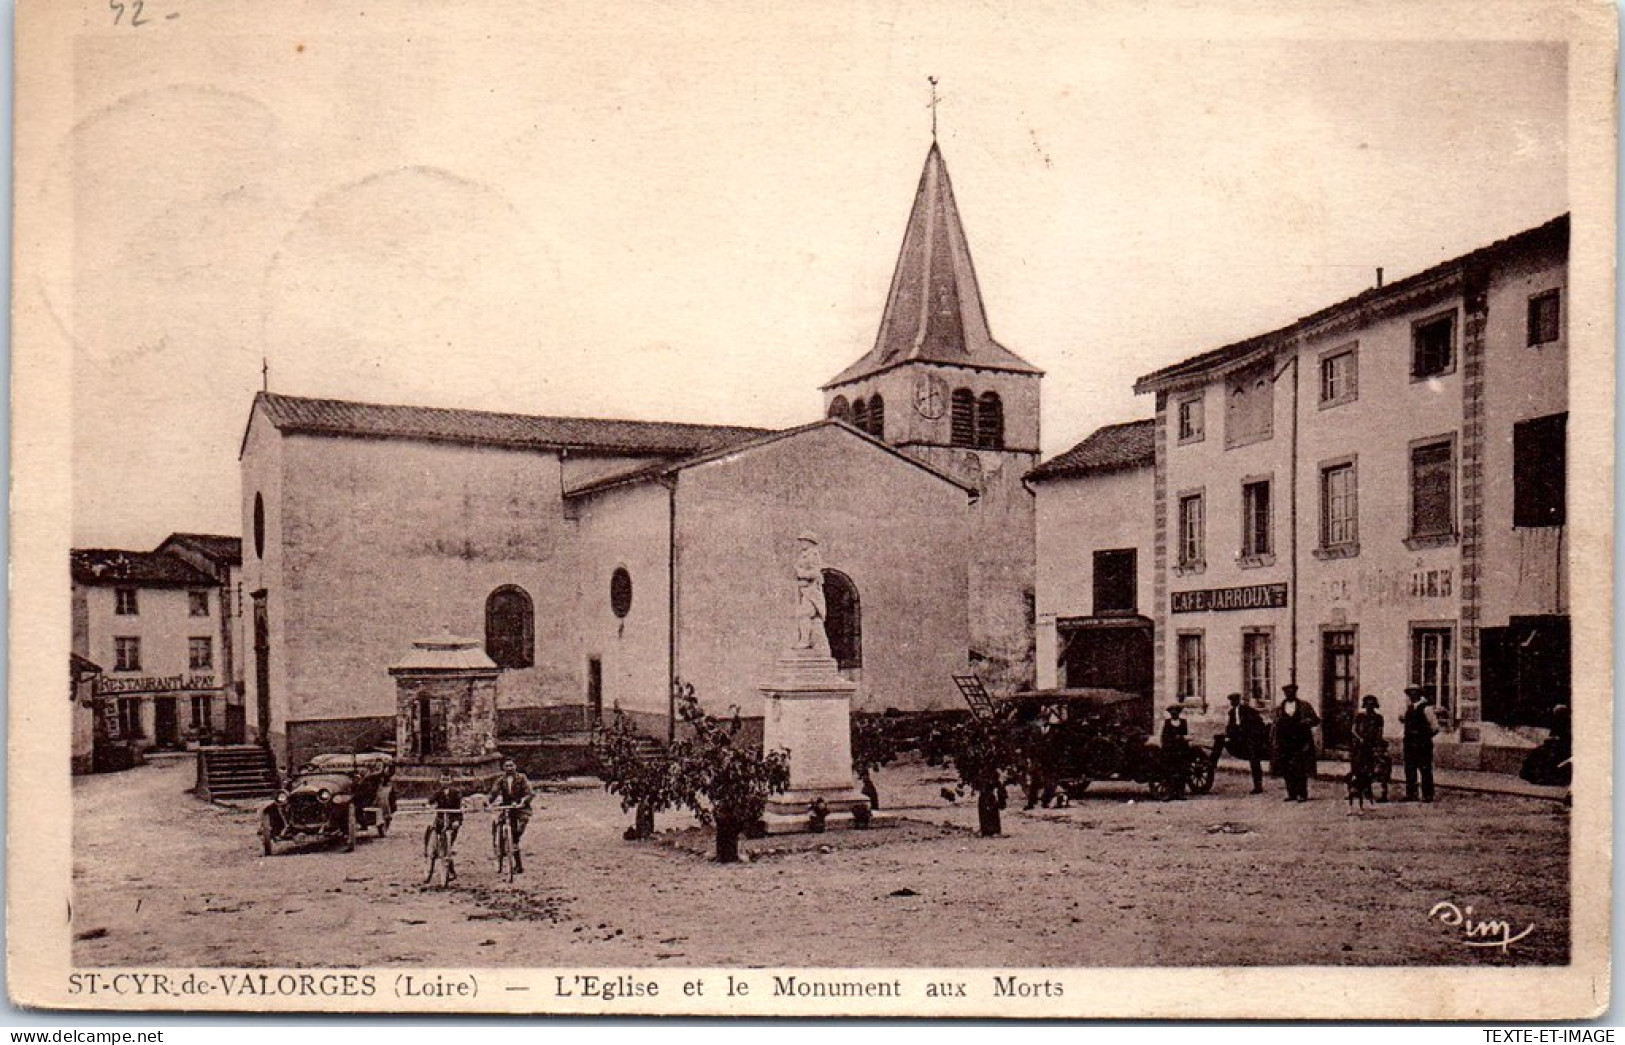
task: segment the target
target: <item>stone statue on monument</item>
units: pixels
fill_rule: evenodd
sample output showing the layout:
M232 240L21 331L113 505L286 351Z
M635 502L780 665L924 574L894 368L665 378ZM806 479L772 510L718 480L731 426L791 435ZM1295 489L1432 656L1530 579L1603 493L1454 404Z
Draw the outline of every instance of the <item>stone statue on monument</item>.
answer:
M795 564L795 570L798 589L796 613L797 634L795 648L811 650L824 656L829 656L829 644L825 625L827 606L823 583L824 566L816 535L804 530L797 538L799 548Z

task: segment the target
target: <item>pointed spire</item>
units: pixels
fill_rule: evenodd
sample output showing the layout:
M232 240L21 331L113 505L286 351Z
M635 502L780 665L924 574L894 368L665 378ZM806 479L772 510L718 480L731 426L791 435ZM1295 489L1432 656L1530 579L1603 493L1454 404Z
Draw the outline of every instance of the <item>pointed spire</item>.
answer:
M912 361L947 363L1034 374L1041 372L994 341L990 333L966 238L957 210L946 166L935 140L928 152L873 349L825 387L846 383Z

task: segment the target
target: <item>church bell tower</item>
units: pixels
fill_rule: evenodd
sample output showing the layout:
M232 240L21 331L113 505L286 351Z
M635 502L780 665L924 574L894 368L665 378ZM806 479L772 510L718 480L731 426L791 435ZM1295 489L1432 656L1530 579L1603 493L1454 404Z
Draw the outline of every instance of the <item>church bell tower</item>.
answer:
M993 688L1008 689L1031 684L1033 673L1033 598L1036 552L1034 499L1021 480L1039 458L1040 370L993 340L943 156L934 140L926 157L875 342L871 350L824 386L826 415L840 418L974 487L980 494L970 511L970 666Z

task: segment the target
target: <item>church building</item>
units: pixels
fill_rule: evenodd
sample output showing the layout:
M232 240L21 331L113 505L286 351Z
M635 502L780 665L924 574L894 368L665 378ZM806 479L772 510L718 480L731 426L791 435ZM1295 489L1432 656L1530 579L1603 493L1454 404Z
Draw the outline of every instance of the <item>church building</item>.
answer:
M942 155L934 143L926 162L873 349L825 386L825 418L787 430L508 414L357 403L262 393L254 399L241 449L247 710L251 731L291 764L317 753L385 742L394 736L395 694L387 669L419 638L446 632L477 637L498 667L498 737L581 730L617 706L656 737L672 729L671 681L689 681L712 712L760 716L759 688L793 635L796 539L813 534L825 566L826 628L840 671L857 684L857 710L920 710L958 706L952 675L974 669L997 688L1031 684L1035 507L1020 478L1037 462L1040 372L992 339Z
M993 339L943 156L934 142L926 159L874 347L824 386L828 416L841 418L974 487L979 494L969 516L971 557L968 565L973 665L985 680L1003 688L1030 684L1033 676L1035 537L1035 503L1022 478L1039 462L1041 371Z

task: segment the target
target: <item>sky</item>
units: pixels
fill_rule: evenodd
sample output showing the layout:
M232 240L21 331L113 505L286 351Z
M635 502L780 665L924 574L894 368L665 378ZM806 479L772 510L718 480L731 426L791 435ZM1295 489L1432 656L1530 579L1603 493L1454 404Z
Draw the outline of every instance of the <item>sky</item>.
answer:
M870 348L931 132L928 75L940 80L939 133L995 338L1044 371L1042 432L1046 458L1104 425L1151 414L1134 378L1188 356L1276 326L1369 287L1380 265L1391 281L1566 211L1568 66L1562 44L1468 41L1257 13L1221 20L1172 3L1158 24L1110 4L557 4L251 3L152 0L144 27L89 26L74 39L61 130L38 179L16 183L17 206L60 216L68 239L58 264L18 265L19 296L51 316L44 347L66 346L72 361L72 539L75 546L153 547L170 531L242 532L236 454L255 391L516 412L789 426L821 415L820 385Z

